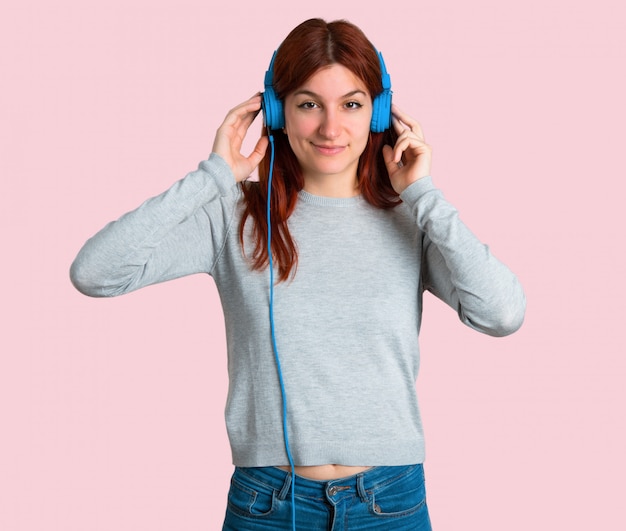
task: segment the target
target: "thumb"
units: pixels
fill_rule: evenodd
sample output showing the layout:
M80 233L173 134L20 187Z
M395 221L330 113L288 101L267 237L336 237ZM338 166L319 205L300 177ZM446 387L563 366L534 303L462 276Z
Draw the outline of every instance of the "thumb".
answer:
M269 140L267 136L261 136L257 142L253 151L247 158L248 161L254 170L255 169L264 157L268 146Z

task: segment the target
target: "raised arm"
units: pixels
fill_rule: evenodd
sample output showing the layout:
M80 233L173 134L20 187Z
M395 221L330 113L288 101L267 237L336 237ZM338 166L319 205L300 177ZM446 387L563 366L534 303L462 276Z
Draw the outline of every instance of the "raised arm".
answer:
M141 206L109 224L87 241L76 257L70 269L71 280L78 290L89 296L104 297L120 295L148 285L200 272L210 273L222 247L227 232L232 229L233 216L240 193L236 184L248 176L262 159L266 148L267 138L260 138L253 152L247 157L240 153L243 140L261 105L261 96L256 95L230 110L216 134L212 153L208 160L201 162L197 170L188 174L165 192L144 202Z
M461 320L470 327L493 336L504 336L517 330L523 322L526 303L522 288L517 278L510 269L492 255L488 247L479 241L460 219L457 211L434 185L430 176L431 148L426 142L420 124L397 107L393 106L393 125L399 137L394 147L385 146L384 155L391 182L402 199L410 208L417 225L424 232L422 274L424 288L430 291L457 311Z
M410 185L400 196L410 208L418 227L424 232L423 245L422 276L424 287L457 311L460 319L470 327L492 336L504 336L514 332L523 324L526 302L524 292L515 274L490 252L489 247L481 242L460 219L457 211L443 196L442 192L433 185L431 177L426 177Z
M230 197L237 193L236 185L229 167L218 155L213 155L206 161L202 161L196 171L190 173L163 193L146 201L136 209L108 224L85 243L70 268L70 277L75 287L84 294L96 297L107 297L121 295L148 285L191 274L210 271L227 229L234 203Z

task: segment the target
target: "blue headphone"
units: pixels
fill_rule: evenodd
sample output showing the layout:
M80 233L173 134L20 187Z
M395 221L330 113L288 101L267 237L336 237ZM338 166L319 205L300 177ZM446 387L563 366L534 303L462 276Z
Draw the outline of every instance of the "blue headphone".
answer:
M382 75L382 81L383 91L374 98L370 128L372 132L383 132L391 127L391 104L392 94L390 77L388 73L381 53L378 52ZM282 101L278 98L273 87L274 62L277 51L275 51L273 55L268 69L265 74L265 81L264 79L265 90L263 94L262 106L264 117L264 125L271 130L275 130L284 128L285 122L283 105Z

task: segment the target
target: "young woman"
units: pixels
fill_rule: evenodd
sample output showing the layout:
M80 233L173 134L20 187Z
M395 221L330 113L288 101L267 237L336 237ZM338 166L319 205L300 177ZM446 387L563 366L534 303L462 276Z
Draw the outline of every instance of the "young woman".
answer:
M385 96L383 61L360 30L348 22L312 19L296 27L280 46L269 70L265 95L258 94L231 110L217 132L210 158L169 189L107 226L87 242L70 268L75 287L89 296L115 296L155 283L199 272L211 274L218 288L226 322L229 378L226 419L234 466L224 530L297 528L301 530L430 529L423 474L424 440L415 389L419 360L418 340L423 290L429 290L452 307L466 325L495 337L512 333L523 323L525 297L516 278L467 228L430 178L431 150L417 121L383 100L383 120L391 118L389 129L380 132L380 96ZM242 142L258 113L273 103L262 98L275 92L280 125L270 125L273 146L265 130L249 157L241 153ZM258 165L259 182L246 181ZM270 196L270 220L268 232L268 187Z

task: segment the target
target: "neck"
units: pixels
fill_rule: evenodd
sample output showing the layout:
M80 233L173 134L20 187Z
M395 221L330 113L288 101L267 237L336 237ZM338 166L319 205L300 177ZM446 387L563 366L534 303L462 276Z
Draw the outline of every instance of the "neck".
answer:
M316 178L309 176L305 176L304 181L304 190L313 195L325 197L344 198L356 196L360 194L356 176L347 177L343 177L336 175L324 175L326 176Z

